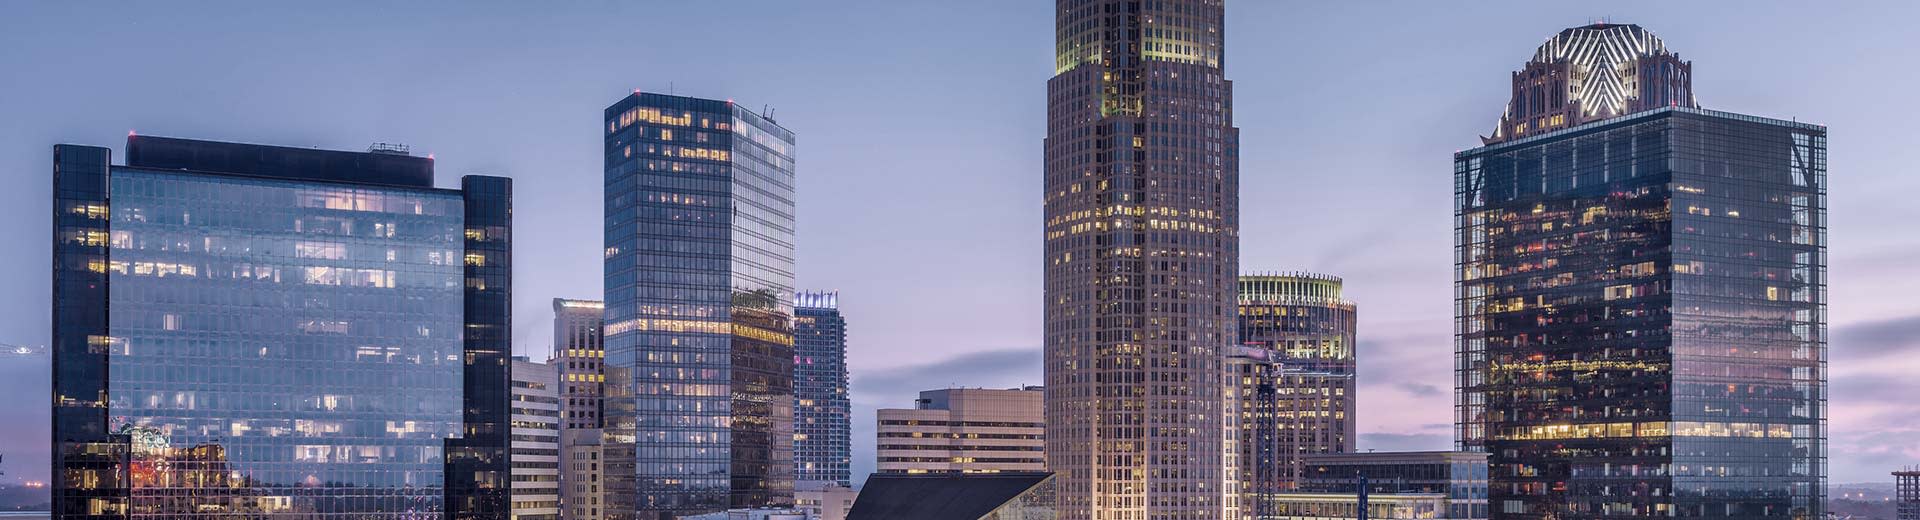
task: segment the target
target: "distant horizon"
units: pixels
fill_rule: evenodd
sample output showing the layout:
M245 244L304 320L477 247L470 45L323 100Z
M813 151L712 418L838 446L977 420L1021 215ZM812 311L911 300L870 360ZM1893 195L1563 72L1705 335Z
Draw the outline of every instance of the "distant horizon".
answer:
M470 172L516 178L515 353L543 362L551 345L551 298L601 299L600 110L635 89L777 107L780 122L798 135L799 289L838 290L850 333L856 482L873 467L873 409L907 406L931 382L993 389L1040 383L1040 176L1046 80L1053 74L1053 5L1013 0L926 4L866 0L820 5L756 5L753 12L704 4L532 7L513 3L405 4L372 9L324 5L6 4L0 11L0 70L10 71L8 124L0 127L0 162L17 186L0 194L12 254L0 255L8 297L0 300L0 343L47 344L51 145L71 142L122 148L125 133L346 150L377 142L407 142L416 156L434 157L440 187ZM1360 449L1452 449L1452 152L1481 146L1508 98L1509 77L1547 36L1591 19L1590 7L1526 2L1293 4L1229 2L1225 75L1235 87L1234 123L1241 128L1242 271L1308 271L1341 277L1359 310ZM1630 1L1608 5L1608 21L1644 26L1696 67L1695 88L1703 108L1828 125L1832 141L1829 485L1891 483L1890 471L1920 461L1920 379L1920 308L1909 296L1920 291L1920 238L1903 224L1920 218L1911 200L1920 179L1905 173L1920 157L1911 145L1906 87L1920 82L1908 59L1920 46L1904 22L1920 16L1920 4L1891 1L1730 9L1721 4ZM47 477L48 359L0 356L0 392L22 397L0 404L0 484Z

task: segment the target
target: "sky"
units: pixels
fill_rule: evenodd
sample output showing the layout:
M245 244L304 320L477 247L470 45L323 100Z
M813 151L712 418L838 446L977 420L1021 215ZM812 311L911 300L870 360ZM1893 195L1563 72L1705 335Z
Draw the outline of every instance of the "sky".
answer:
M550 299L600 296L601 109L635 89L723 99L764 108L798 136L798 286L837 290L849 324L857 475L872 470L873 408L910 407L916 391L949 386L1002 387L1041 383L1041 179L1045 81L1052 74L1053 4L1040 0L892 0L789 2L743 0L706 2L106 3L4 2L0 12L0 244L0 342L41 346L48 342L51 145L69 142L122 148L126 132L360 151L373 142L399 142L435 156L441 187L470 172L516 179L515 350L544 360L551 339ZM1359 310L1361 448L1445 449L1451 446L1451 155L1491 131L1508 95L1508 77L1555 31L1600 19L1646 26L1695 67L1695 91L1703 107L1830 126L1831 481L1884 481L1895 467L1920 463L1920 325L1920 233L1914 233L1920 147L1913 146L1920 2L1297 2L1237 0L1228 5L1226 77L1234 81L1235 122L1241 129L1242 268L1252 271L1306 270L1342 276ZM46 478L48 361L0 357L0 481Z

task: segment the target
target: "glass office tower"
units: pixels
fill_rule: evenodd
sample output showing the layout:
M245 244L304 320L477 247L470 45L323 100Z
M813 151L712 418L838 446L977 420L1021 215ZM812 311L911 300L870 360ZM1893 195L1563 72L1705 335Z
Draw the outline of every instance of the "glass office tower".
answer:
M1261 519L1279 517L1273 497L1298 490L1303 456L1353 452L1356 444L1356 306L1342 297L1343 281L1336 276L1306 273L1240 276L1238 303L1240 345L1229 349L1227 391L1236 435L1241 517Z
M668 518L674 514L793 503L793 366L794 135L765 117L723 101L635 92L605 110L605 256L606 442L609 518Z
M1500 518L1708 517L1801 519L1822 517L1826 469L1826 271L1825 264L1826 130L1822 126L1670 105L1502 142L1456 153L1458 435L1462 448L1489 454L1491 517Z
M1047 134L1044 144L1044 348L1048 469L1059 474L1059 515L1064 520L1192 520L1221 518L1232 510L1223 390L1225 349L1233 343L1238 249L1238 131L1232 124L1232 85L1224 76L1224 0L1056 0L1056 74L1047 83Z
M356 153L140 136L127 139L127 166L112 166L107 148L71 145L55 146L54 264L55 518L311 518L321 514L366 518L505 518L507 513L507 349L510 285L510 180L469 175L459 190L434 188L432 162L391 148Z
M796 295L794 326L795 342L795 481L830 481L844 487L851 487L851 414L849 396L849 376L846 362L847 324L837 306L837 292L801 292Z

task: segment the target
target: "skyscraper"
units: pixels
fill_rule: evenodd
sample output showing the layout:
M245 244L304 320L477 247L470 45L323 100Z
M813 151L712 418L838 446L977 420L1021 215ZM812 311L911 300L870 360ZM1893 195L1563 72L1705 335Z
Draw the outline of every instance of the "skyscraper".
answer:
M795 342L795 481L830 481L844 487L851 486L851 415L846 358L847 342L847 325L837 306L837 292L801 292L796 295L794 326Z
M1044 303L1047 448L1049 470L1059 474L1059 513L1064 520L1217 519L1228 513L1221 360L1235 333L1234 311L1237 269L1238 131L1232 124L1231 83L1223 77L1224 0L1057 0L1056 75L1048 83L1047 137L1044 144Z
M1593 518L1611 515L1752 518L1819 518L1823 513L1825 480L1826 128L1816 125L1699 109L1676 102L1662 106L1490 144L1455 154L1456 204L1458 434L1462 448L1489 454L1491 515L1497 518ZM1660 42L1636 26L1598 24L1561 33L1599 40L1585 44L1594 49L1632 49L1641 54L1612 62L1672 64ZM1547 77L1539 78L1550 98L1587 99L1580 84ZM1557 37L1536 55L1556 57ZM1666 92L1688 92L1684 77ZM1583 58L1553 58L1579 65Z
M1353 452L1356 444L1356 307L1342 297L1343 281L1338 277L1305 273L1277 275L1252 275L1239 277L1238 307L1239 345L1230 349L1227 387L1236 435L1240 506L1243 518L1272 518L1279 515L1272 497L1297 490L1303 456Z
M508 350L511 277L511 180L467 175L460 189L434 189L433 162L388 145L360 153L129 135L126 166L112 165L108 148L62 144L54 148L53 362L54 518L311 518L319 515L388 518L503 519L508 515Z
M605 462L610 519L649 518L791 503L793 486L793 313L794 194L794 134L764 117L725 101L636 92L605 109L605 437Z

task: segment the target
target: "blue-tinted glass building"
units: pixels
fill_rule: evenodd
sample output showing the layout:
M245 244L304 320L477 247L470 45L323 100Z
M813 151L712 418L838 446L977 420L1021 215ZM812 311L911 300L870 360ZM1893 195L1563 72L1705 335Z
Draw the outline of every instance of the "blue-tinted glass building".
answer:
M59 518L316 518L506 518L508 358L510 288L510 180L468 175L459 189L434 189L432 161L389 148L357 153L139 136L128 138L126 165L112 165L108 148L62 144L54 149L54 517Z
M801 292L796 295L794 326L795 342L795 481L832 481L841 486L851 487L851 416L847 359L847 324L837 305L837 292Z
M636 92L605 110L605 443L609 518L666 518L674 514L793 503L793 351L794 134L764 117L725 101Z

